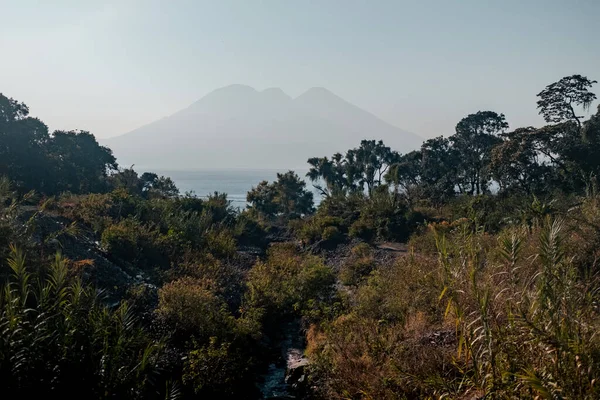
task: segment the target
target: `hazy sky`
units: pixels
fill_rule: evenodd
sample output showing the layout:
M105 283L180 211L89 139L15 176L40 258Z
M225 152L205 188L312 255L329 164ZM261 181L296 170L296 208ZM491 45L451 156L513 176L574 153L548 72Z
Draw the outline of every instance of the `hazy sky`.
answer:
M83 0L0 0L0 92L27 103L33 113L54 129L87 129L101 137L116 136L179 110L216 88L234 83L244 83L256 88L279 87L294 97L313 86L322 86L393 124L426 137L452 133L455 123L467 113L488 109L505 113L512 127L541 123L535 107L536 95L545 85L576 72L600 81L600 0L570 0L354 1L238 0L189 1L123 0L115 1ZM600 84L594 90L600 95Z

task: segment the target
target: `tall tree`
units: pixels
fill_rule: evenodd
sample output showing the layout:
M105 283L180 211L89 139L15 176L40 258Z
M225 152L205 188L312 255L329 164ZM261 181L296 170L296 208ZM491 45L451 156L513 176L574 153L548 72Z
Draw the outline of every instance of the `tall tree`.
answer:
M453 149L460 154L460 162L458 187L461 192L471 194L482 194L488 189L489 179L489 173L488 168L490 161L491 149L501 141L498 135L504 132L508 127L505 116L492 111L480 111L464 118L456 125L455 134L450 138Z
M451 139L440 136L425 141L421 148L422 159L421 170L421 179L423 188L424 196L437 204L443 203L455 196L456 189L459 185L458 173L461 161L461 154L453 147Z
M551 186L551 180L553 176L553 167L548 163L549 159L543 155L538 148L539 144L535 128L530 127L516 129L503 135L504 141L495 147L492 151L490 170L494 179L499 184L499 190L503 192L514 191L519 191L529 194L540 194L548 190Z
M100 146L93 135L86 131L55 131L49 146L50 157L54 160L59 184L59 190L68 190L76 193L95 192L100 192L107 189L106 179L109 173L117 169L116 159L109 148Z
M598 81L591 80L581 75L571 75L563 78L549 85L537 95L540 98L537 103L537 107L547 123L558 123L566 121L574 121L580 129L582 125L581 120L585 117L577 115L575 108L579 106L588 109L596 98L596 95L588 90Z
M363 140L358 148L349 150L346 157L350 165L355 165L358 169L360 175L360 179L359 183L362 188L366 187L370 196L375 186L380 186L389 167L399 160L399 154L393 151L381 141L369 140Z
M397 193L401 190L408 195L412 188L416 187L421 183L422 163L422 155L421 151L412 151L399 157L398 161L391 166L385 176L386 181L390 184L394 186Z
M331 160L326 157L317 157L309 158L307 162L311 166L306 176L313 182L313 186L324 196L330 196L342 192L344 189L344 176L345 170L343 157L340 153L336 153Z
M29 109L26 105L4 95L0 93L0 175L8 176L20 187L26 190L34 189L40 191L46 191L51 183L47 154L47 144L50 138L47 126L41 120L29 116Z
M160 176L154 173L146 172L141 175L140 179L142 184L142 193L148 198L173 198L179 196L179 190L173 181L170 177Z
M306 190L306 183L292 170L282 174L278 172L276 181L271 183L264 181L260 182L257 187L250 190L247 195L250 210L256 212L264 218L269 219L277 217L287 220L299 217L313 212L313 194Z

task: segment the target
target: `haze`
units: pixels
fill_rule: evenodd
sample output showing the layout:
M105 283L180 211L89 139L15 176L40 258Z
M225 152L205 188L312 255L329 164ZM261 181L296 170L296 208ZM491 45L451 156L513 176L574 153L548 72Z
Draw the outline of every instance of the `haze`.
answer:
M596 0L566 2L549 0L486 2L478 1L351 1L123 1L0 1L0 55L0 90L8 96L26 101L33 113L54 129L86 129L101 138L120 135L185 108L213 90L237 82L260 90L276 86L294 98L313 86L321 86L394 125L427 138L452 133L455 123L469 113L487 109L504 113L512 127L541 124L535 108L535 95L547 84L575 72L597 78L600 62L598 49L600 2Z

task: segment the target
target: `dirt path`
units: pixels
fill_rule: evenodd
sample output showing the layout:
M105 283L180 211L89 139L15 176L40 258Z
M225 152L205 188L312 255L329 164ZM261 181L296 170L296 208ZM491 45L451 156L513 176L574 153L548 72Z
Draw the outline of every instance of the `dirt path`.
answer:
M408 249L407 245L405 243L393 242L384 242L377 245L376 248L389 251L401 253L407 253Z

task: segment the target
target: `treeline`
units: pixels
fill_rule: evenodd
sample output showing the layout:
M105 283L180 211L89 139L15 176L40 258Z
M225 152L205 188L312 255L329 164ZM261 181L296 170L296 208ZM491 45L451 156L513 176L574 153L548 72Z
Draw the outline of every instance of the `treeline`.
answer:
M0 94L0 176L9 177L19 191L26 192L32 190L48 196L68 192L77 194L82 193L104 193L119 187L125 187L158 195L173 196L179 193L170 178L159 177L152 173L145 173L140 177L131 169L120 170L112 151L104 146L100 146L93 135L86 131L55 131L50 133L48 128L40 119L29 116L29 108L23 103Z
M224 193L202 198L180 193L170 178L119 168L109 149L101 147L89 132L50 132L42 122L29 116L26 105L0 95L0 248L0 371L6 396L33 396L50 393L63 397L116 398L210 398L255 399L275 394L263 391L261 376L281 353L277 343L289 322L300 322L310 359L295 387L295 397L354 399L490 398L598 398L600 369L598 253L600 217L597 188L600 111L586 120L577 113L595 100L590 79L574 74L546 87L539 95L538 109L550 126L510 130L503 114L480 110L460 120L453 135L426 140L420 150L401 155L380 141L366 140L343 154L310 159L308 176L324 197L317 208L304 180L292 171L279 174L274 182L261 182L247 194L247 210L234 210Z
M481 111L467 116L457 123L454 134L425 140L420 149L402 155L380 141L363 140L359 147L328 157L308 158L310 169L307 176L324 198L312 222L319 226L306 233L314 242L322 237L314 230L328 228L328 236L337 236L338 232L368 240L406 240L425 216L421 213L449 206L456 208L456 213L466 213L469 207L479 208L470 212L487 212L486 229L498 230L509 216L501 211L502 207L513 209L523 206L534 199L545 200L558 196L591 195L597 191L600 168L600 109L587 120L577 112L588 109L597 96L589 90L596 81L574 74L550 85L539 93L538 110L546 121L553 124L539 128L525 127L510 130L504 114L488 111ZM263 182L247 194L250 210L266 221L287 220L312 213L311 195L300 178L289 172L273 183Z
M589 90L595 82L579 75L572 75L552 84L539 93L538 109L546 121L554 124L539 128L527 127L510 130L504 115L491 111L479 111L464 118L457 124L453 135L426 140L420 150L401 155L379 142L364 140L359 148L350 150L344 155L338 153L329 158L312 158L307 161L311 167L308 177L313 181L322 180L325 186L317 188L326 196L364 192L371 194L377 186L386 183L404 196L409 203L421 201L433 205L441 205L460 195L477 195L495 193L500 195L521 194L542 196L558 191L579 194L596 187L599 168L600 110L587 121L575 111L582 108L586 111L597 97Z

